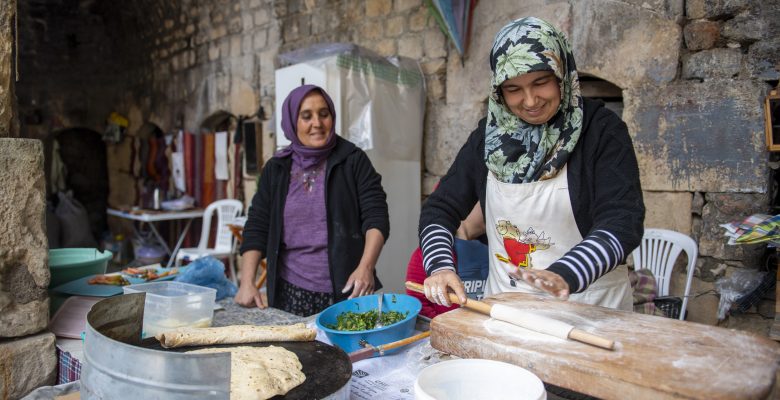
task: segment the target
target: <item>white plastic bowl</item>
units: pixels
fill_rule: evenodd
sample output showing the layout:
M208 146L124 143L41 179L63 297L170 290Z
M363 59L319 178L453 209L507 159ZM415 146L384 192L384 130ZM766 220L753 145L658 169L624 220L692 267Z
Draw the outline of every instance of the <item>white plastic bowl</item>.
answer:
M523 400L545 400L547 396L542 382L536 375L525 369L508 363L483 359L458 359L441 362L427 367L421 371L415 382L415 399L422 400L468 400L485 399L498 400L502 399Z

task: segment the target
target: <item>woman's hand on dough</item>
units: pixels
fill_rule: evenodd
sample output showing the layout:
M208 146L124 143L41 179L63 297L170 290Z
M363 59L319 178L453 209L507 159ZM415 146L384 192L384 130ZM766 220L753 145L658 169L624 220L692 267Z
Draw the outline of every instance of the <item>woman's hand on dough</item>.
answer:
M532 270L521 269L519 272L520 277L528 284L538 289L549 293L562 300L568 299L569 295L569 287L565 280L559 275L553 272L544 270Z
M352 290L352 292L348 299L350 299L374 293L374 271L373 267L359 265L357 269L350 275L346 284L341 293L346 293Z
M251 307L255 306L262 309L266 308L266 306L263 302L260 292L250 283L245 285L241 285L237 293L234 298L234 302L242 306L247 307Z
M424 285L425 295L428 300L436 304L449 307L451 304L449 297L450 288L458 298L460 304L464 304L466 300L465 288L457 273L449 269L444 269L435 272L424 281Z

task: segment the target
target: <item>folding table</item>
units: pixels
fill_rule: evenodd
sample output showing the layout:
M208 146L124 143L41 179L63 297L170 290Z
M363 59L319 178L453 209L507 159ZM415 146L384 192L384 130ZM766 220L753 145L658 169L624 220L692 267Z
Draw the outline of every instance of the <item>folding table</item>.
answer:
M147 224L170 258L165 268L171 267L175 260L176 254L180 248L194 218L202 218L204 213L204 209L194 209L178 211L171 211L141 210L125 211L108 208L106 214ZM172 251L166 242L155 227L154 222L167 221L173 220L186 220L186 225L180 232L179 237L173 250Z

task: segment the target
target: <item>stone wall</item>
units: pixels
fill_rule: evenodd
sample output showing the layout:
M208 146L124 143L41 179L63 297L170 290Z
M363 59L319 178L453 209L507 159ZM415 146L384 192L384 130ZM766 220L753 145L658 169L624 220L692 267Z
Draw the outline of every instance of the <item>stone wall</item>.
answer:
M384 55L399 55L419 59L425 73L428 93L424 143L423 192L429 194L484 111L489 70L487 56L495 31L512 18L533 15L547 19L570 35L579 71L622 88L623 116L634 139L648 211L646 226L674 229L689 234L700 243L694 293L710 293L692 299L689 319L713 324L717 297L709 292L715 280L738 268L760 268L763 248L727 247L718 224L769 209L767 155L764 149L761 105L768 88L780 78L779 5L758 0L629 0L618 2L602 0L496 0L479 2L475 9L470 50L461 57L437 27L422 0L222 0L211 2L191 0L133 0L119 12L106 5L86 6L65 14L81 22L57 26L53 10L67 2L32 0L19 27L34 38L21 53L22 60L67 58L92 75L55 69L50 61L37 61L20 82L20 108L25 120L42 122L37 125L25 124L23 133L37 127L81 125L101 132L107 112L114 110L130 117L130 136L145 122L152 122L166 131L177 128L196 130L206 117L222 110L238 115L250 115L262 106L268 116L274 108L274 76L278 54L326 42L350 41ZM130 144L124 143L108 148L112 187L122 186L129 162ZM764 333L771 319L758 315L773 299L767 299L748 315L736 315L726 323ZM265 121L266 158L273 147L273 124ZM75 40L42 40L55 32ZM96 58L106 61L97 72L92 66ZM75 79L76 84L66 87L62 80Z
M19 398L36 387L54 383L56 360L54 345L54 335L46 331L49 320L49 298L46 290L50 280L46 234L44 228L44 185L42 144L39 140L11 138L0 138L0 233L0 399Z
M16 136L17 127L16 122L14 94L14 86L13 81L15 77L13 57L15 44L14 35L14 24L16 16L16 0L3 1L0 5L0 45L0 137L11 137Z
M55 384L56 374L55 336L46 330L49 318L49 299L46 291L49 281L47 242L44 226L44 199L43 151L41 141L14 138L17 134L17 104L14 94L15 64L14 59L16 2L12 0L0 3L0 217L0 300L0 399L19 399L38 386Z

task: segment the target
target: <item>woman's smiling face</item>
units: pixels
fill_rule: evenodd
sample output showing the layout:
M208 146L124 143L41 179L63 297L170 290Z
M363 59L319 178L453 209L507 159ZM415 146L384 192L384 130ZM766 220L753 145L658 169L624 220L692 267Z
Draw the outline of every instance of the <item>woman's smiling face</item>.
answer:
M305 96L300 106L296 128L297 137L304 146L308 147L317 148L325 146L333 126L333 118L327 103L319 91L314 90Z
M524 74L504 81L501 85L501 91L504 103L513 114L530 124L539 125L546 123L557 113L561 100L561 95L559 83L552 71L537 71Z

